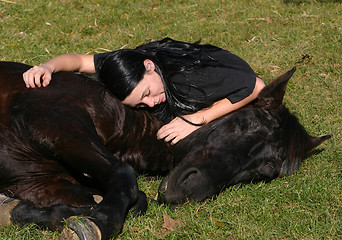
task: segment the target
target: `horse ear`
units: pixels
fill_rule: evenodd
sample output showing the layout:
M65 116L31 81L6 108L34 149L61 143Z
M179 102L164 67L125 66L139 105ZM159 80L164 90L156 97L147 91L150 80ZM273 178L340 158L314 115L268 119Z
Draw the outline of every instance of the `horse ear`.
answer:
M310 152L312 150L321 144L325 141L331 138L331 136L329 135L325 135L320 137L316 137L310 136L311 137L307 140L309 140L306 144L306 153Z
M280 76L274 80L269 84L259 93L258 97L258 101L257 105L260 107L266 107L275 109L279 107L282 103L283 99L286 89L287 84L289 80L292 76L296 69L295 66L294 68L284 74Z

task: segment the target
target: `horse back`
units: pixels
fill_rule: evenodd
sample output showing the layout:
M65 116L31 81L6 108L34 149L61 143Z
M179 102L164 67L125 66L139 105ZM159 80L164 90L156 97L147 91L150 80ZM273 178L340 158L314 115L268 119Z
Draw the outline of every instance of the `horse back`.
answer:
M48 88L26 88L21 75L31 67L20 63L0 62L0 91L1 95L0 104L0 123L12 129L19 135L23 137L30 136L40 136L44 139L48 136L55 139L62 139L69 125L78 125L71 131L74 132L81 127L87 127L83 131L92 132L94 137L101 141L114 155L133 166L137 170L168 171L172 166L172 155L164 142L156 139L156 133L160 127L160 122L150 114L144 111L136 111L125 106L106 89L100 82L82 75L69 72L59 72L52 75L52 80ZM68 124L57 129L56 124L62 125L62 123Z
M24 64L11 62L0 62L0 123L8 125L8 115L11 103L15 95L19 92L27 92L28 90L25 85L21 74L30 68L30 66Z
M110 136L105 135L113 130L111 129L101 129L102 126L110 126L106 121L113 120L113 111L119 115L123 113L123 106L117 99L110 96L102 84L92 79L83 76L79 74L75 74L70 72L60 72L52 75L52 80L48 88L26 88L22 75L26 71L32 67L24 64L11 62L0 62L0 122L6 126L10 126L12 120L17 121L19 115L27 114L33 117L34 113L44 112L48 113L57 111L66 116L71 114L74 115L73 110L78 109L91 117L96 124L99 135L104 139Z

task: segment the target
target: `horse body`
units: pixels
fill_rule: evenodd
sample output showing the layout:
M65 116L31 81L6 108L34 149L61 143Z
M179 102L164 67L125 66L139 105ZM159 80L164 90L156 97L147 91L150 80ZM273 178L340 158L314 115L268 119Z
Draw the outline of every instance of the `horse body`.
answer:
M294 70L283 75L264 88L255 102L247 107L229 114L202 127L177 144L174 149L156 138L156 133L162 124L147 112L133 110L126 107L97 82L72 73L61 72L54 75L50 87L38 89L27 89L22 81L22 74L29 66L17 63L0 62L0 191L22 200L11 212L12 222L23 224L31 222L54 229L62 229L61 221L73 215L87 215L98 226L104 239L112 233L120 230L127 212L130 208L142 212L146 210L146 197L139 191L131 165L138 172L168 172L177 164L176 168L161 182L159 192L159 203L179 204L187 200L203 200L217 194L224 188L231 185L258 180L269 180L290 174L296 170L305 154L331 136L311 137L282 104L287 82L293 74ZM99 204L94 201L93 195L100 195L104 198Z
M1 154L0 163L0 191L34 205L30 207L30 212L34 212L34 208L42 208L60 204L64 206L83 207L92 207L96 205L88 214L100 228L104 237L121 229L127 210L136 205L136 211L146 211L146 198L138 189L134 172L129 163L138 170L167 171L173 166L168 149L163 141L156 141L156 132L160 126L159 121L153 121L152 117L146 113L133 111L125 107L115 98L110 95L101 84L71 73L59 73L54 75L54 81L49 88L39 89L26 89L22 81L22 73L27 70L30 66L14 63L1 62L0 67L0 94L1 98L0 147ZM65 207L71 211L64 210L61 220L75 214L74 209ZM104 196L103 201L97 205L93 198L94 193ZM139 147L146 142L154 142L143 148ZM142 149L133 153L134 149ZM80 213L85 213L83 208ZM28 221L34 221L33 217ZM126 163L117 158L123 159ZM56 227L61 228L62 224Z

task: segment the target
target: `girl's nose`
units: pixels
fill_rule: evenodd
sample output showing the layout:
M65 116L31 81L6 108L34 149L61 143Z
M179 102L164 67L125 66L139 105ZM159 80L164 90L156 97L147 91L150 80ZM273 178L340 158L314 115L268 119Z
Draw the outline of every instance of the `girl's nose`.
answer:
M150 97L145 97L145 100L144 98L143 103L147 105L149 107L154 107L155 105L154 98Z

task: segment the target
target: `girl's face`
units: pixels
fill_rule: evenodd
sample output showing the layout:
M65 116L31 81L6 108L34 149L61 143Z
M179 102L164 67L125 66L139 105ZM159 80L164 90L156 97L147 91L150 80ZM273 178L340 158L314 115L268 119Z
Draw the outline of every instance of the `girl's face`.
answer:
M166 101L166 97L164 87L160 75L154 71L155 67L154 63L151 60L147 59L144 62L146 71L142 79L133 90L122 102L126 105L133 107L152 107Z

